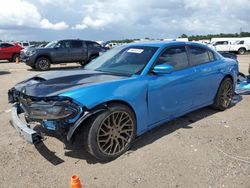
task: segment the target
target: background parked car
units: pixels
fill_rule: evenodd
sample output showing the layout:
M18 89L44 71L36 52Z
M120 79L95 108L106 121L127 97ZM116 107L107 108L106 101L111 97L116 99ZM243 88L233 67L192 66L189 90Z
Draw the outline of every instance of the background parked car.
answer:
M233 52L237 53L241 55L243 55L245 52L250 50L250 41L248 40L244 40L232 41L226 40L224 41L217 41L211 44L210 47L220 52Z
M27 42L18 42L18 43L22 48L26 48L25 49L30 47L31 46L29 42L25 41Z
M3 42L1 43L0 44L0 60L16 61L17 57L19 59L20 56L20 52L22 48L19 44Z
M48 70L49 69L51 64L63 63L78 62L82 65L85 65L93 59L99 56L100 52L104 52L106 50L101 45L93 41L88 41L80 40L76 39L78 40L67 40L53 41L49 43L43 48L33 48L24 52L21 53L21 60L23 61L29 66L35 69L42 71Z

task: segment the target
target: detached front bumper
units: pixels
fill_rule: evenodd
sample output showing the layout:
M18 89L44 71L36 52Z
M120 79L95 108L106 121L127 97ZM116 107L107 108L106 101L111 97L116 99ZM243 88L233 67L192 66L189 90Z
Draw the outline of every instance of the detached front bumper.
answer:
M28 124L24 123L20 120L18 112L18 108L17 104L14 104L12 107L12 114L11 112L12 119L11 123L12 125L27 142L31 144L35 144L41 141L41 135L40 135L34 130L30 128Z

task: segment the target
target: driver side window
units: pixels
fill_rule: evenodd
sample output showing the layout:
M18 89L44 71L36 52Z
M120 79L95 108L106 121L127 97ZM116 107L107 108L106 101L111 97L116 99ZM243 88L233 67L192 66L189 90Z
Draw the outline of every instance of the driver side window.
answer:
M167 48L161 55L158 60L156 64L157 65L163 64L167 64L173 66L174 70L180 70L185 68L189 66L188 60L188 56L187 55L185 46L179 46L177 47Z
M61 48L70 48L70 41L59 41L56 45L56 47Z

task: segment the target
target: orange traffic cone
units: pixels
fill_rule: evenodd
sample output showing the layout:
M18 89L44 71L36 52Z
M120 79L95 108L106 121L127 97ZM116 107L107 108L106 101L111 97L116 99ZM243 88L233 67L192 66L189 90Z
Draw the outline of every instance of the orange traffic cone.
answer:
M80 180L78 176L77 175L73 175L72 177L71 175L71 179L70 188L82 188Z
M19 65L19 58L17 56L15 60L17 65L18 63Z

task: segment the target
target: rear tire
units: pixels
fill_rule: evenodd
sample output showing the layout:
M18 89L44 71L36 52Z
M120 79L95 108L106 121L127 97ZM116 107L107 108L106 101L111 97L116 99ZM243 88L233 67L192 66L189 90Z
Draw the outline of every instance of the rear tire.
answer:
M44 57L40 57L42 58L38 58L36 61L35 66L36 70L41 71L45 71L50 69L50 66L51 64L49 59Z
M239 48L238 50L238 54L243 55L246 51L246 49L244 48Z
M81 66L85 66L87 64L86 61L81 61L79 62Z
M214 103L212 106L213 108L218 110L223 111L229 107L232 100L233 94L233 83L231 79L227 77L225 78L224 78L220 85L219 89L218 90L215 98Z
M96 55L91 57L90 57L87 63L91 62L91 61L99 56Z
M103 111L93 117L89 122L87 126L84 131L85 134L84 139L84 144L90 154L100 161L107 162L113 160L117 158L127 151L130 147L135 137L136 127L136 122L134 114L131 109L126 106L122 104L117 103L110 106L108 110Z

